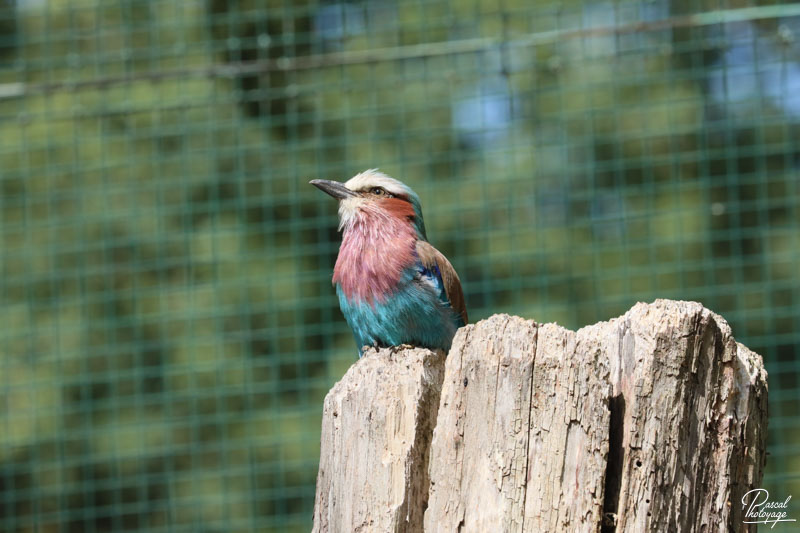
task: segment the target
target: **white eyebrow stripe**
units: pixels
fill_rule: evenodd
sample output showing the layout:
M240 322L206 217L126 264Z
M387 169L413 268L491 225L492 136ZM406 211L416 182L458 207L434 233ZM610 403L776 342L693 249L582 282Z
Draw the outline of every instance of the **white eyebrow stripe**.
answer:
M398 196L408 196L408 190L402 183L375 169L371 169L358 174L347 181L345 185L349 190L357 191L376 187L380 187L392 194Z

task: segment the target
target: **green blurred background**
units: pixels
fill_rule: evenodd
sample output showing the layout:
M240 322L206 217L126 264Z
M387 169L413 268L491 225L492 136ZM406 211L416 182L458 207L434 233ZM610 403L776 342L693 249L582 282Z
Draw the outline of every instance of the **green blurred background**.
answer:
M329 281L337 249L335 202L307 184L309 178L342 179L376 166L411 185L423 200L429 236L460 272L472 321L503 311L575 328L622 314L636 302L664 298L697 300L727 318L737 339L766 357L770 390L769 456L764 484L777 501L800 493L800 4L774 2L658 0L618 1L312 1L0 0L0 532L174 531L178 532L307 531L311 525L323 395L354 361L355 348ZM799 505L791 501L789 515L800 519Z

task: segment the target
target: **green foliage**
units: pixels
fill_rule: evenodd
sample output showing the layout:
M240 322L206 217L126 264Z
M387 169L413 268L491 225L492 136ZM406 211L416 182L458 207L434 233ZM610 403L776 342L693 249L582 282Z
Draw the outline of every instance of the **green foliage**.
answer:
M0 84L27 83L22 96L0 98L0 323L0 530L82 531L306 531L311 521L322 398L356 356L329 282L338 243L333 204L306 184L312 178L342 179L376 165L407 182L421 195L431 241L449 256L462 277L472 320L506 311L575 328L622 313L636 301L663 297L699 300L731 321L736 338L767 357L773 408L769 486L778 494L798 493L797 345L800 212L797 206L797 120L774 105L759 104L742 113L721 110L708 91L708 77L725 51L710 28L542 39L547 31L582 28L593 15L587 4L506 2L502 12L494 2L393 2L332 4L269 2L179 2L70 0L0 8L0 28L13 28L14 39L0 40ZM320 19L325 6L352 10L343 18ZM664 16L689 10L664 3ZM620 13L640 3L617 2ZM370 60L347 60L368 51ZM328 59L304 67L309 57Z

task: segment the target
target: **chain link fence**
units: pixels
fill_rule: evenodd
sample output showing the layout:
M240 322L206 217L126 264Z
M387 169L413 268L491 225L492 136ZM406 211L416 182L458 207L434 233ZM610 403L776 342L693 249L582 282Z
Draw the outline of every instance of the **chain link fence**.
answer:
M334 203L306 183L310 178L342 179L376 166L411 185L421 195L430 240L449 257L461 275L472 321L503 311L575 328L622 314L637 301L660 297L700 301L729 320L737 339L764 356L770 376L769 460L764 485L777 501L800 491L800 4L772 2L604 1L312 1L0 0L0 532L173 532L304 531L310 530L323 395L355 359L352 337L340 314L330 278L339 242Z

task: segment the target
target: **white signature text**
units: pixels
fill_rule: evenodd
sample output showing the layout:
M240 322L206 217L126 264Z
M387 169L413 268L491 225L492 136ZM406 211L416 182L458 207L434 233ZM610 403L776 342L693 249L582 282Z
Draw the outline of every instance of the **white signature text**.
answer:
M765 489L759 488L748 491L742 498L742 508L745 512L745 518L744 523L749 524L772 524L770 528L774 528L778 522L794 522L797 520L787 518L787 513L788 503L793 496L790 495L782 502L769 501L769 492Z

